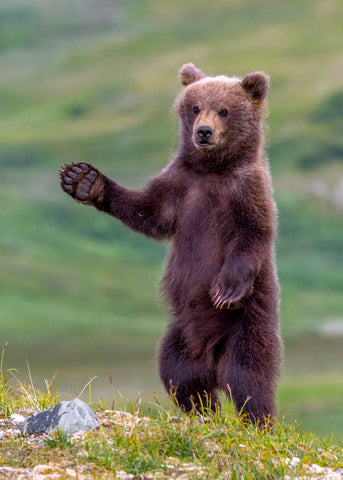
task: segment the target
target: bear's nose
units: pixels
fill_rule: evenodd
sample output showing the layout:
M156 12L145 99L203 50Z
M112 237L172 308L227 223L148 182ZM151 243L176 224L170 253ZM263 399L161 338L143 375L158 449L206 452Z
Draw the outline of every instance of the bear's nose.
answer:
M213 131L210 126L205 125L203 126L198 127L197 131L197 135L203 140L206 140L212 136Z

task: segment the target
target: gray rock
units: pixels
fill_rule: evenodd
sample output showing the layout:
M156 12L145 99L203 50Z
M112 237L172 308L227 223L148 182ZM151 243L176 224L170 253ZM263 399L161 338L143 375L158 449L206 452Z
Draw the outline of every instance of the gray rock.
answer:
M77 398L76 398L71 401L64 401L48 409L36 414L27 417L20 427L22 434L45 433L50 433L54 431L61 430L67 434L70 434L82 431L86 431L99 427L99 421L90 407L85 403Z

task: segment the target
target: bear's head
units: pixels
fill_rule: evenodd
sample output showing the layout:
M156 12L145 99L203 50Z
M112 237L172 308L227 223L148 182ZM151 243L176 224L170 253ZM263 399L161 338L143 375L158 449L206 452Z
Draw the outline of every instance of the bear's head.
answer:
M181 119L181 138L182 146L189 154L209 160L214 162L224 158L228 159L237 155L241 156L243 150L251 150L260 146L263 140L263 112L264 100L267 94L269 86L269 77L263 72L250 73L243 78L221 76L213 77L208 77L191 63L182 66L179 73L181 82L185 88L176 100L175 107Z

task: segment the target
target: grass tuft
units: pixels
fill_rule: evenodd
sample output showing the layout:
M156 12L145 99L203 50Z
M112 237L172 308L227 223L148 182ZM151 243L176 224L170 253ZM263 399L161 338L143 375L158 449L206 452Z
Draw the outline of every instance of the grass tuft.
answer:
M14 413L40 411L48 408L59 402L57 391L57 387L52 388L56 373L51 380L44 379L46 390L43 391L34 386L30 370L29 364L27 364L30 382L28 385L23 382L17 377L15 369L4 369L4 359L7 343L5 343L1 349L0 372L0 416L7 418Z

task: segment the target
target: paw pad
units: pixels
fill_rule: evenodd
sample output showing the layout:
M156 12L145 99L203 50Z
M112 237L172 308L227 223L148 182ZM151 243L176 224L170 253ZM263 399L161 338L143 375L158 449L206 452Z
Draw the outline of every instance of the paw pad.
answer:
M60 172L61 186L63 190L77 200L83 202L92 202L91 190L98 176L98 172L90 165L86 163L80 163L74 164L66 164L60 168Z

